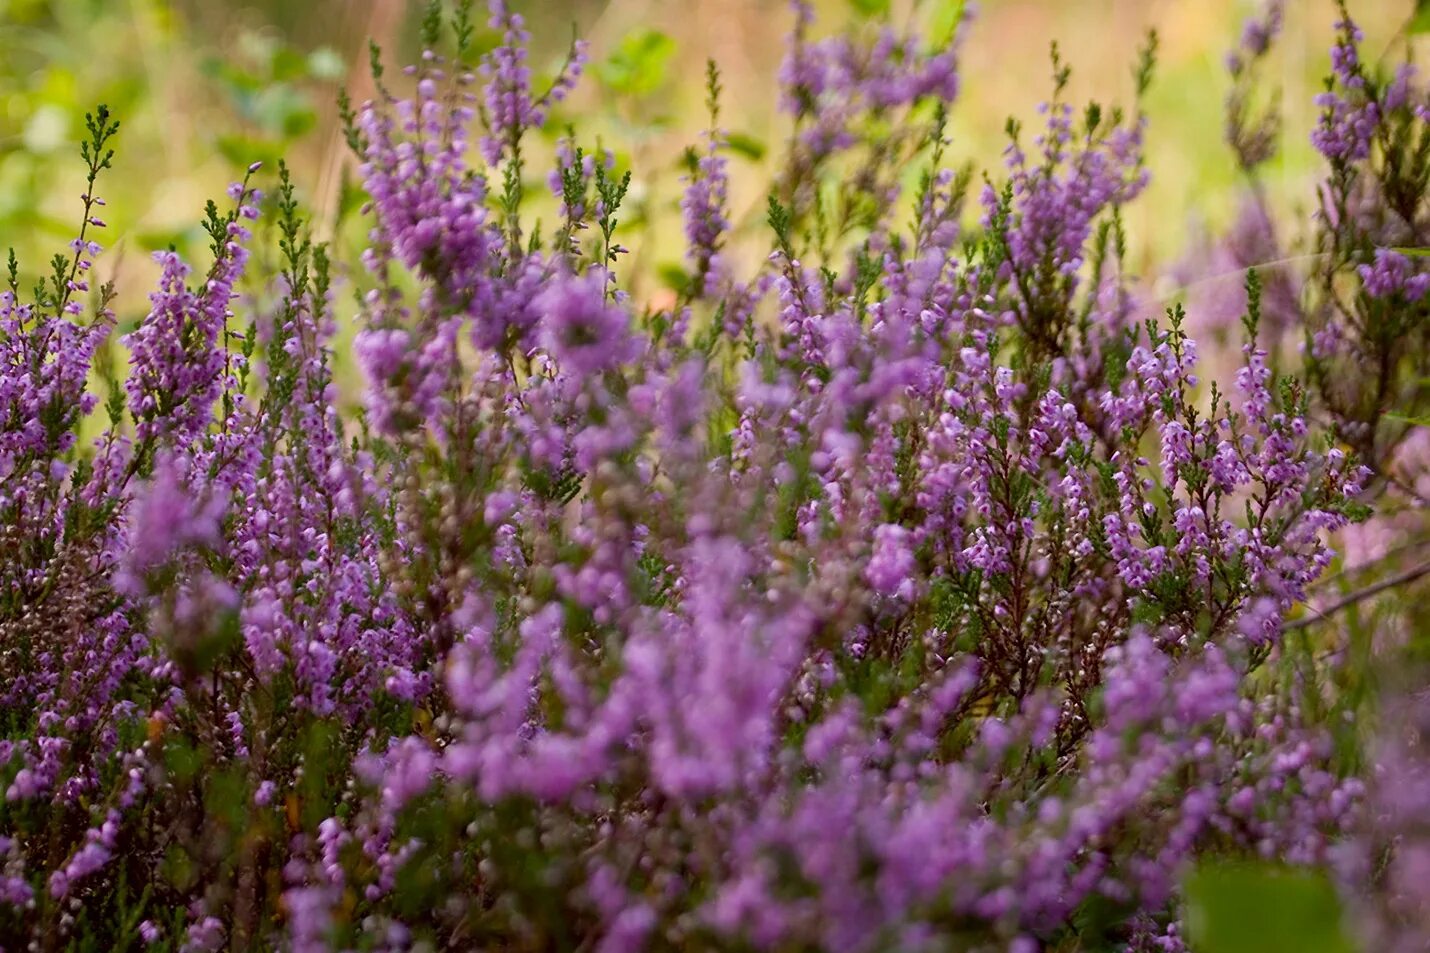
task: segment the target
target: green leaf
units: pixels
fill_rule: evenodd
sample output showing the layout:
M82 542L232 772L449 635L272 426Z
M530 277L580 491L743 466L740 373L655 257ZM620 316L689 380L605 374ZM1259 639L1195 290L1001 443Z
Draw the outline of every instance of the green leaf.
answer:
M133 238L138 247L148 252L161 251L173 247L182 249L195 244L204 233L197 225L181 229L158 229L139 232Z
M1408 33L1415 34L1430 32L1430 0L1417 0L1415 10L1406 28Z
M631 95L645 95L660 89L666 82L669 64L676 51L676 44L668 35L656 30L646 29L637 31L627 36L608 60L597 68L597 74L601 81L614 92Z
M882 17L888 13L891 5L890 0L849 0L850 4L858 14L864 17Z
M345 175L340 184L339 205L339 219L343 220L360 210L363 205L368 201L369 195L360 183Z
M271 63L271 79L278 82L286 82L301 78L307 71L307 59L297 51L290 48L282 48L275 53Z
M1418 426L1430 426L1430 417L1416 416L1406 415L1394 412L1387 412L1383 416L1389 419L1407 423Z
M731 151L752 161L760 161L766 153L767 149L766 145L758 139L746 133L731 132L725 136L725 143Z
M953 41L965 13L966 0L941 0L933 6L925 33L928 39L930 51L946 49Z
M317 119L316 113L306 96L294 87L280 84L268 87L253 99L253 113L265 130L271 134L276 133L289 138L297 138L314 127Z
M179 738L171 738L164 749L164 762L169 775L180 782L186 783L197 775L203 765L202 755L186 740Z
M1430 248L1420 247L1393 247L1389 250L1400 254L1412 257L1430 257ZM1426 7L1418 16L1423 15L1430 18L1430 7ZM1430 31L1430 23L1423 28L1423 31Z
M261 161L266 165L275 164L282 154L280 148L268 139L229 135L220 135L214 140L214 144L220 154L236 166L245 167L255 161Z
M673 291L683 293L690 285L691 277L679 263L669 262L658 266L658 273L663 285Z
M1355 953L1356 949L1343 930L1340 904L1335 889L1324 874L1269 865L1225 862L1204 864L1191 875L1186 886L1187 908L1186 920L1191 948L1200 953Z

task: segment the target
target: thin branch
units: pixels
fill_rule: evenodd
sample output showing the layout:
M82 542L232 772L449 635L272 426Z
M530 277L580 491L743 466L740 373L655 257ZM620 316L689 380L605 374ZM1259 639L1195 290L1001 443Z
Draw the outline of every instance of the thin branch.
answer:
M1430 560L1393 576L1351 593L1334 603L1324 610L1318 610L1308 606L1315 615L1302 617L1285 624L1283 630L1288 631L1299 629L1329 618L1342 610L1387 590L1410 583L1422 577L1430 574Z
M1314 583L1311 591L1321 592L1344 580L1347 576L1359 576L1374 570L1383 568L1385 564L1405 554L1430 545L1430 536L1403 543L1393 547L1377 557L1343 569Z
M1255 270L1267 270L1322 259L1329 256L1330 252L1319 252L1284 257L1279 259L1256 263L1240 268L1213 274L1174 289L1158 298L1156 303L1170 303L1185 296L1189 292L1194 291L1206 286L1234 279L1244 280L1248 272Z

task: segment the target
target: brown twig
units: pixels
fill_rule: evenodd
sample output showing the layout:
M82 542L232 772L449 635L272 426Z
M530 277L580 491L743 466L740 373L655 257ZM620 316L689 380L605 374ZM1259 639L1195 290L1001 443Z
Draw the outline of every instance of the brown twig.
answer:
M1305 616L1287 623L1283 628L1287 631L1299 629L1329 618L1342 610L1385 591L1411 582L1430 574L1430 560L1409 569L1351 593L1332 604L1325 610L1312 609L1314 616Z

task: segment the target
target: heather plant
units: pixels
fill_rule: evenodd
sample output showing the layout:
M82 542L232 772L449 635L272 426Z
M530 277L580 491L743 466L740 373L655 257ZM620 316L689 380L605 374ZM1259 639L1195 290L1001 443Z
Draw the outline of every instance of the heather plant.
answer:
M1361 60L1361 33L1343 5L1325 91L1315 99L1322 114L1310 139L1326 163L1327 174L1314 199L1314 226L1304 235L1277 225L1270 210L1261 176L1266 162L1275 155L1280 123L1275 98L1258 112L1250 104L1256 76L1280 30L1282 11L1279 2L1248 24L1240 46L1227 60L1235 83L1227 105L1227 136L1250 187L1236 232L1224 246L1219 265L1246 268L1263 264L1264 297L1270 329L1288 358L1300 362L1308 385L1315 389L1321 423L1376 470L1376 482L1388 484L1397 506L1424 501L1420 480L1427 374L1425 338L1430 282L1415 259L1426 255L1430 146L1425 123L1426 107L1413 65L1406 61L1387 75ZM1213 320L1234 321L1236 304L1227 300ZM1379 535L1382 553L1388 536Z
M198 267L167 251L146 318L113 342L112 289L88 282L117 125L102 107L90 120L82 230L44 283L0 291L0 507L6 516L0 622L0 944L17 949L1013 950L1186 949L1186 874L1205 864L1263 861L1340 879L1369 936L1425 941L1417 868L1423 741L1359 727L1366 705L1337 688L1338 662L1313 655L1305 612L1341 538L1402 486L1424 394L1426 95L1408 69L1383 82L1362 62L1346 15L1316 142L1328 159L1313 281L1284 288L1248 268L1231 374L1207 380L1182 307L1155 314L1127 260L1123 211L1145 187L1143 94L1154 79L1155 35L1134 64L1138 100L1124 108L1067 102L1069 66L1054 46L1050 97L1033 132L1012 121L1003 169L956 168L947 131L965 26L933 39L870 20L828 37L799 2L779 96L793 129L754 255L733 227L719 68L707 69L709 132L693 147L682 198L688 274L675 305L658 310L631 295L620 221L635 171L573 128L539 174L531 138L580 79L588 51L578 40L553 84L533 80L523 17L493 0L487 44L470 3L427 12L420 63L392 76L374 49L372 100L341 105L366 200L362 255L351 262L314 237L290 171L254 168L205 214L211 257ZM1238 84L1227 123L1240 163L1254 171L1276 136ZM364 389L342 394L335 375L339 323L351 320ZM1274 8L1231 64L1240 85L1275 34ZM1335 645L1334 606L1316 624Z

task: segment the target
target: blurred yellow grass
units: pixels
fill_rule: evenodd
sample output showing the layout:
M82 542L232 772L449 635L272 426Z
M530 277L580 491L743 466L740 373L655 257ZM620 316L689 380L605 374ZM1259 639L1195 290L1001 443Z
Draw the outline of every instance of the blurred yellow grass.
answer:
M317 49L334 53L350 67L347 80L359 99L370 86L365 79L367 37L375 34L393 66L412 58L420 3L401 0L322 0L298 6L283 0L227 4L204 0L0 0L0 27L13 54L0 72L0 246L14 244L33 275L70 233L77 213L78 165L71 157L85 107L108 100L125 121L115 171L101 188L109 201L107 245L124 251L103 260L101 276L121 271L121 324L141 315L152 274L145 249L171 235L185 250L200 251L195 227L206 198L217 195L250 157L224 153L225 142L255 127L241 97L215 78L215 63L251 67L255 49L302 57ZM1135 53L1149 27L1161 35L1160 67L1149 97L1148 161L1154 177L1147 193L1126 216L1135 267L1148 276L1184 249L1195 228L1223 228L1234 215L1240 183L1221 136L1227 79L1222 59L1257 4L1242 0L984 0L962 38L963 92L951 118L952 158L998 172L1006 118L1017 115L1030 128L1049 89L1048 44L1057 39L1073 69L1071 101L1129 102ZM621 145L636 174L630 204L649 222L623 239L636 253L622 266L642 271L641 289L656 293L658 267L678 256L680 155L704 130L704 63L712 57L723 70L727 126L771 145L763 162L733 161L735 211L758 230L767 179L787 128L776 110L775 78L792 18L785 0L512 0L530 21L535 35L534 66L547 69L559 61L575 24L599 64L636 30L660 30L675 42L667 80L644 95L615 96L588 77L566 113L581 118L583 142ZM1337 11L1332 0L1289 0L1285 33L1271 63L1287 117L1281 151L1270 173L1273 200L1285 214L1304 216L1319 164L1307 141ZM338 82L302 76L291 85L314 111L313 129L280 143L325 235L335 214L344 158L333 104ZM1409 16L1414 0L1352 0L1351 11L1366 31L1366 59L1377 60ZM818 0L819 30L833 30L853 15L850 0ZM891 0L894 19L906 23L940 0ZM532 166L532 192L542 191L545 171Z

